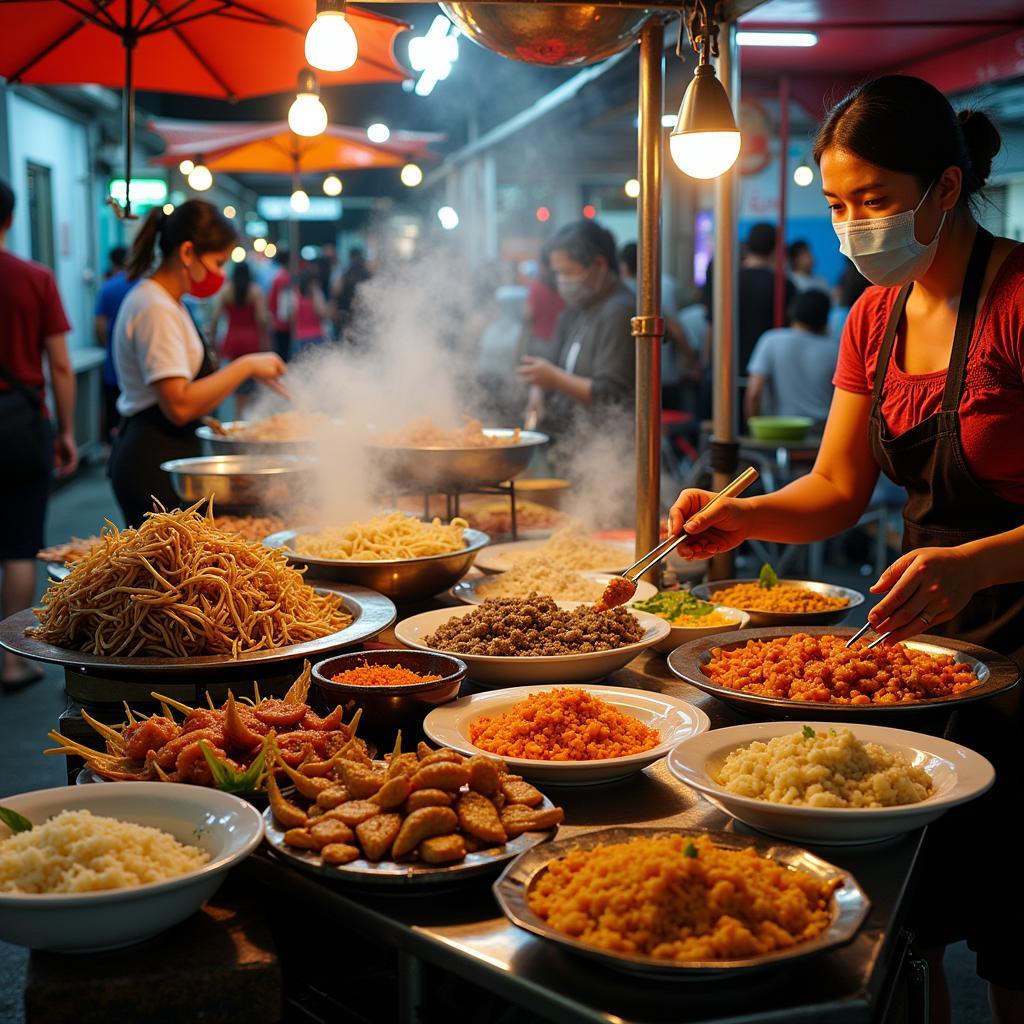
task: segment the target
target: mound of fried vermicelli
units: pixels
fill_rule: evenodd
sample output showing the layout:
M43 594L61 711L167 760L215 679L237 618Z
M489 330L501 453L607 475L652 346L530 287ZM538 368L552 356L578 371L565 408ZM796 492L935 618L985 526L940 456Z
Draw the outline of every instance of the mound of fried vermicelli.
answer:
M99 542L63 581L50 584L36 613L40 624L26 632L35 639L58 646L100 656L152 656L185 657L222 654L231 656L306 642L346 628L352 621L338 594L318 595L281 553L216 528L211 514L200 514L198 504L188 509L150 513L141 527L120 530L108 523Z

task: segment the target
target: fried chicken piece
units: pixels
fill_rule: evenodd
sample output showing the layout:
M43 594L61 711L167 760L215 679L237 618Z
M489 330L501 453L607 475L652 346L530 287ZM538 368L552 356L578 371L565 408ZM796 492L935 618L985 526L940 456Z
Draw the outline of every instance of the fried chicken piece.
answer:
M396 813L378 814L356 826L356 835L367 858L374 861L379 861L387 855L400 831L403 821L402 816Z
M376 804L368 800L354 800L341 805L332 811L332 817L353 828L367 820L381 813L381 808Z
M467 852L464 838L457 834L428 838L420 843L418 850L421 860L429 864L442 864L458 862L465 858Z
M458 764L464 764L466 759L463 755L456 751L447 748L443 748L430 753L424 757L419 759L419 767L422 768L432 764L447 762Z
M422 789L441 789L456 792L469 782L470 770L465 764L448 761L442 761L433 763L419 769L413 777L411 787L413 792Z
M435 806L450 806L453 802L453 795L441 789L423 789L410 794L406 801L405 808L407 814L424 807Z
M414 753L408 753L401 754L396 758L392 755L388 755L387 762L388 766L387 771L388 778L392 778L400 775L406 775L410 776L418 770L419 764L417 757Z
M340 820L333 818L325 820L321 818L309 830L312 838L316 844L317 848L322 849L324 846L349 842L353 836L352 828Z
M386 782L377 793L373 795L370 799L384 810L397 807L403 803L410 794L411 784L409 776L405 775L397 775Z
M404 821L392 847L392 855L396 858L404 856L416 849L423 840L437 836L448 835L455 831L458 821L454 811L446 807L431 806L414 811Z
M486 796L491 796L499 791L501 783L501 777L498 763L482 755L474 755L468 762L470 774L468 785L470 789Z
M562 808L536 809L519 804L511 804L502 810L500 817L502 825L511 839L526 832L535 831L544 831L559 825L564 819L564 812Z
M377 793L386 781L385 774L352 762L342 761L338 768L345 786L352 798L359 800L368 798Z
M504 844L507 840L506 832L502 825L497 809L486 797L479 793L470 791L460 795L455 806L462 831L486 842L498 845Z
M317 805L325 810L329 810L349 801L351 796L347 788L341 785L333 785L317 794L316 801Z
M339 865L347 864L361 858L361 851L354 846L343 843L334 843L321 848L320 855L324 863Z
M286 831L283 838L285 843L294 848L308 850L317 849L318 845L307 828L291 828Z
M530 784L524 781L521 777L506 775L501 779L501 791L510 805L524 805L532 807L537 806L543 802L543 794Z
M416 753L417 758L421 761L426 757L433 753L433 749L428 744L423 741L420 741L417 746Z

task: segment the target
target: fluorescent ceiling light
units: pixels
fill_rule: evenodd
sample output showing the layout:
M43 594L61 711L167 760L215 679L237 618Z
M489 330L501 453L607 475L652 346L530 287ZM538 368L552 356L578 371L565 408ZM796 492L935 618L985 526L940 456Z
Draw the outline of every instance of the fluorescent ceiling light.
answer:
M740 30L736 35L738 46L784 47L812 47L817 44L818 38L816 34L809 32L758 31Z

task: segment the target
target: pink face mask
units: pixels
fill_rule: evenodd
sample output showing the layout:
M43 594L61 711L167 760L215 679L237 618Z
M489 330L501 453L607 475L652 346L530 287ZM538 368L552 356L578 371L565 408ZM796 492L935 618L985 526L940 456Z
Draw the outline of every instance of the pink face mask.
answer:
M190 282L188 290L191 295L200 299L212 297L221 289L225 281L225 275L217 271L210 270L200 257L198 262L205 272L205 276L197 282L193 277L190 269L188 270Z

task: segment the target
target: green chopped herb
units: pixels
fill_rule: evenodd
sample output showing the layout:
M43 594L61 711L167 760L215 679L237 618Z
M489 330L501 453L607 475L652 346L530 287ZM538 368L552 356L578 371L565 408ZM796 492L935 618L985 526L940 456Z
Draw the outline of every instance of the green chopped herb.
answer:
M762 565L758 578L759 586L764 589L770 589L776 586L779 581L777 574L770 564L766 563Z
M803 738L808 740L816 738L815 730L809 725L805 725L802 730L802 734Z
M631 606L638 610L648 612L671 621L683 616L704 616L713 612L715 607L712 603L698 599L688 590L661 592L643 601L635 603Z
M698 850L692 841L688 841L687 845L684 847L683 854L686 858L698 858Z
M837 731L833 728L829 730L831 736L832 735L837 735Z
M33 826L29 820L14 810L6 807L0 806L0 820L15 834L26 831L32 830Z
M258 789L259 782L264 770L266 743L249 767L244 771L238 771L218 759L213 753L206 740L199 740L199 746L210 769L215 787L221 791L238 795L253 793Z

